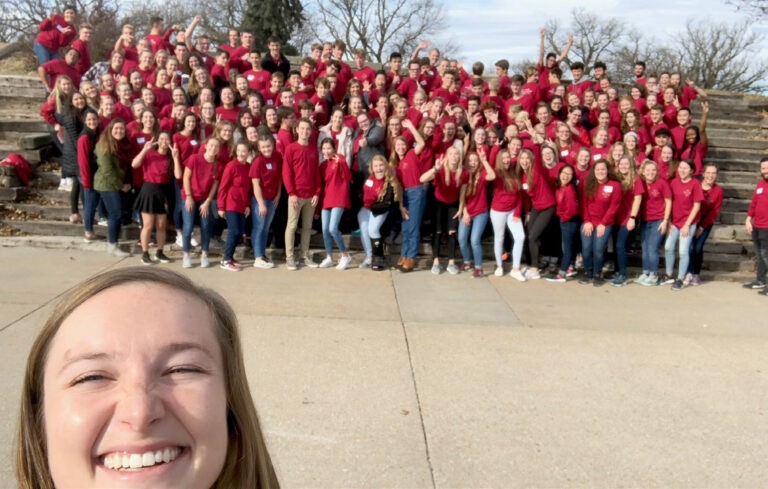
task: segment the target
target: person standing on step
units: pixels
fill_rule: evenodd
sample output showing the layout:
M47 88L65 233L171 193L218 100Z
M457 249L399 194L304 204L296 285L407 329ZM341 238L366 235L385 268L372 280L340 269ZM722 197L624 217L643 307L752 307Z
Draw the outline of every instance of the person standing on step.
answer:
M84 127L77 141L77 156L79 171L79 181L83 191L84 209L83 216L84 238L87 242L99 239L93 230L93 222L100 199L99 194L93 188L94 175L97 169L97 165L94 151L99 134L99 117L97 112L91 109L86 109L84 117Z
M768 289L766 285L766 276L768 272L768 157L763 157L760 162L760 170L761 180L759 180L753 193L752 198L745 223L746 231L752 235L757 260L756 273L756 280L744 285L745 288L756 289L762 289L759 293L763 295L768 295Z
M695 166L692 160L681 160L678 165L675 178L670 182L670 188L672 192L672 206L671 223L665 243L665 261L666 273L661 284L672 283L672 290L677 291L683 289L683 281L687 272L690 258L689 252L700 216L701 203L704 199L700 181L693 178ZM679 239L679 245L678 252L680 261L677 278L673 276L675 257L674 249Z
M714 164L704 164L702 176L702 187L704 198L701 204L701 219L694 234L694 238L691 244L689 269L684 280L684 285L701 285L700 274L703 261L704 247L714 224L715 220L719 217L724 198L723 189L716 182L718 170Z

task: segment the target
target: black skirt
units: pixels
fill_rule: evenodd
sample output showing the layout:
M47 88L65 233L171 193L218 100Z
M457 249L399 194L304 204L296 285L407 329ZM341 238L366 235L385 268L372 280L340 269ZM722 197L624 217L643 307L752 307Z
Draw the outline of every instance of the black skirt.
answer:
M166 195L162 184L144 182L141 188L134 204L134 209L142 213L151 214L167 214L167 204Z

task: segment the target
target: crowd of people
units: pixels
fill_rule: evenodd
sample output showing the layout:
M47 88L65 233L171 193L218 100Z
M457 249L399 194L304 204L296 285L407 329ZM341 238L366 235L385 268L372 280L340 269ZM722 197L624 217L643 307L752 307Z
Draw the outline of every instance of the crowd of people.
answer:
M634 80L621 86L612 81L605 64L598 60L591 69L576 61L567 65L571 80L565 80L562 68L574 39L559 53L546 53L541 30L538 64L512 75L507 59L495 62L496 77L487 79L481 61L466 67L422 41L412 53L393 53L380 71L367 65L365 51L355 50L348 65L344 41L317 43L295 68L281 52L281 41L273 36L262 54L250 32L228 31L228 41L213 48L213 39L194 33L201 20L197 17L183 30L154 17L148 35L138 40L135 26L125 24L106 60L92 63L88 45L93 28L85 23L75 29L73 7L42 21L35 45L41 78L51 95L40 110L61 145L62 188L71 190L72 222L82 221L86 240L94 240L96 214L107 221L109 253L126 255L118 245L121 224L134 219L141 223L142 263L170 262L163 250L167 228L174 227L185 267L192 267L192 250L200 245L200 267L210 267L209 248L228 229L221 268L237 272L244 266L233 257L236 246L243 242L253 248L255 268L274 267L265 250L271 238L273 248L285 248L286 265L345 269L353 262L341 231L359 236L366 254L359 267L385 270L385 250L399 250L398 268L405 273L414 269L421 241L431 241L432 273L483 275L483 235L493 234L495 274L523 281L543 278L560 283L577 276L580 284L625 286L629 251L639 240L643 271L633 282L647 286L671 284L673 290L700 283L704 246L721 209L723 197L715 166L707 162L707 92L675 72L647 73L644 61L634 63ZM768 201L758 185L747 224L759 255L758 277L749 287L765 288ZM313 222L319 222L327 256L318 264L308 255ZM694 103L702 107L698 122L690 114ZM301 220L299 256L293 249ZM191 235L198 224L199 242ZM659 272L661 249L665 268Z

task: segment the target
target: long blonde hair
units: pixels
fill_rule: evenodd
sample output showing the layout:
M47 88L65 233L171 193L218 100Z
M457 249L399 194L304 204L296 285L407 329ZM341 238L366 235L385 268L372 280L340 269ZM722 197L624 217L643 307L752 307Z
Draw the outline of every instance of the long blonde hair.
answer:
M157 268L129 267L109 271L86 280L67 293L56 306L37 337L29 354L22 392L17 444L16 473L20 489L54 489L47 458L43 405L44 369L49 348L62 323L78 307L104 290L134 282L152 282L192 296L203 303L209 311L214 324L215 334L222 353L227 396L228 447L224 466L213 489L248 488L269 489L280 487L267 452L247 382L236 316L230 306L217 292L197 285L186 277L170 270Z
M387 192L388 185L391 185L393 189L395 201L401 202L402 192L402 188L395 174L395 169L387 160L383 155L375 155L372 159L369 165L369 171L372 176L373 174L373 163L378 161L384 165L385 172L384 173L384 185L377 196L377 200L383 200Z
M463 169L463 167L459 151L455 146L452 146L447 149L445 154L446 160L443 166L442 171L445 185L450 185L451 181L451 173L455 176L457 182L460 182ZM448 166L448 157L449 153L455 153L457 160L457 168L452 172L450 170Z

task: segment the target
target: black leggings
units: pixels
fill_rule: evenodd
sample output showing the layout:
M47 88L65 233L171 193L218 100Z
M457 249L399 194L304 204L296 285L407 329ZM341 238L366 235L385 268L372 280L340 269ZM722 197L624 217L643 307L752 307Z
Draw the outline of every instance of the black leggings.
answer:
M530 267L538 267L539 259L539 250L540 238L542 234L547 227L555 212L555 206L540 210L532 209L529 215L527 234L530 259Z
M456 234L458 227L458 219L454 217L458 211L458 202L454 203L445 203L435 199L434 220L435 231L433 235L432 246L432 256L433 260L439 258L441 241L443 233L448 234L448 259L454 259L456 250Z
M79 204L82 196L80 180L76 177L71 177L72 185L70 194L70 198L71 214L79 214Z

